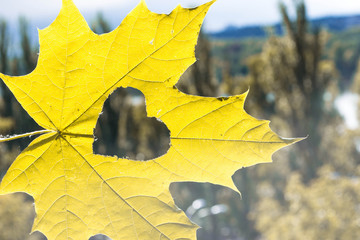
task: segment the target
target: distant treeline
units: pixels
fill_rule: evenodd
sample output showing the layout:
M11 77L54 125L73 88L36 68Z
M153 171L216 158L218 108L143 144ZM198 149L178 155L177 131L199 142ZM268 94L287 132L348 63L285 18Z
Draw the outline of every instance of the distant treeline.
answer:
M208 33L213 38L229 39L230 38L234 39L249 38L257 37L258 38L263 38L267 37L270 30L277 35L285 35L283 30L282 23L278 23L271 26L257 25L240 27L230 26L223 30L218 32ZM336 32L336 33L348 30L349 29L360 26L360 15L355 15L351 16L333 16L318 18L309 21L309 28L320 28L325 29L330 32Z

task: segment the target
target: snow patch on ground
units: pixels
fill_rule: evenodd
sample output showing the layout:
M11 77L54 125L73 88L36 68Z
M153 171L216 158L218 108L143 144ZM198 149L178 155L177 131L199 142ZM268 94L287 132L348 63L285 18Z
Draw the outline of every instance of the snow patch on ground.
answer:
M359 117L357 116L358 110L357 111L358 105L358 103L360 99L359 95L348 92L346 92L338 97L335 101L335 106L336 108L344 119L346 126L350 129L355 129L359 128Z

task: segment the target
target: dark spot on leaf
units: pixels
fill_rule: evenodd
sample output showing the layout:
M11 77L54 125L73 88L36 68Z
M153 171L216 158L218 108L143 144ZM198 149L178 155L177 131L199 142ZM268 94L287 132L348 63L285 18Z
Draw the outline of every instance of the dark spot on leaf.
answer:
M222 101L228 100L230 98L228 97L218 97L217 100Z

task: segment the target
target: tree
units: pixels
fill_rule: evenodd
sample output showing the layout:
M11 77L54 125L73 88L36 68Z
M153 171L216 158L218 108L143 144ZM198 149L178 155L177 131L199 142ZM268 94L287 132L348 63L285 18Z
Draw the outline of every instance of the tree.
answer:
M288 129L288 131L283 131L285 135L305 136L309 134L306 140L296 146L296 152L292 152L298 159L291 161L291 169L301 171L304 181L309 181L316 177L317 170L326 160L321 155L320 147L325 126L335 124L339 119L332 103L326 103L334 101L338 77L334 62L327 60L321 60L323 46L326 34L316 29L309 33L308 29L305 4L301 1L297 1L295 6L297 15L296 21L291 22L284 4L279 5L286 30L286 35L282 37L271 36L260 55L253 57L249 62L250 73L249 77L254 101L249 106L252 112L266 107L268 113L273 119L284 119L290 123L287 128L285 122L279 123L282 129ZM329 96L328 100L323 96ZM274 125L278 124L274 120Z
M285 191L285 196L286 204L281 204L271 196L271 189L264 185L258 189L263 198L258 207L255 214L257 219L256 227L268 240L277 239L355 239L360 235L359 220L360 211L359 213L358 203L360 200L360 182L358 177L347 177L336 174L336 170L328 167L322 167L319 173L319 177L306 186L302 181L301 176L297 174L293 174L290 179Z

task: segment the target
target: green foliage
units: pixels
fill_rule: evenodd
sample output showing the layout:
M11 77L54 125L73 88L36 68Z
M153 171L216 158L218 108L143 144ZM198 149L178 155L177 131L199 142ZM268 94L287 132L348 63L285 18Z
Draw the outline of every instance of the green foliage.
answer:
M335 63L337 68L341 75L341 80L338 85L344 90L350 86L354 76L360 56L360 45L359 41L360 35L360 27L354 28L344 32L336 34L330 34L329 39L326 45L326 54L324 54L324 58L333 59Z
M218 73L216 77L220 79L227 74L231 76L242 75L244 76L248 74L249 71L247 61L249 57L260 53L264 44L267 40L260 38L248 38L250 39L230 40L211 40L212 47L211 52L212 53L215 71Z

